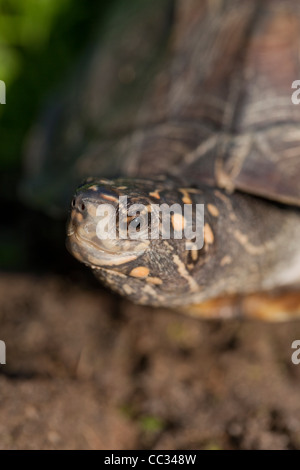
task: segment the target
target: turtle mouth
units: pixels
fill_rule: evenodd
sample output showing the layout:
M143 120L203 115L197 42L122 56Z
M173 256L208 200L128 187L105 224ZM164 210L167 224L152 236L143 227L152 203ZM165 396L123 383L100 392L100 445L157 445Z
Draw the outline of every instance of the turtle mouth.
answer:
M118 266L133 261L143 254L145 250L140 250L133 252L126 251L122 252L114 251L101 247L85 237L73 228L67 230L67 248L77 259L91 266Z

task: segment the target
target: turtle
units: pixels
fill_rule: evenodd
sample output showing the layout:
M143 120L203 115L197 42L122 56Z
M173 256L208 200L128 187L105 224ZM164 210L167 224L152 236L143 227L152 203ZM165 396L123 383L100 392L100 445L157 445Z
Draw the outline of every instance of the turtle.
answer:
M295 80L300 79L300 6L298 0L171 0L146 0L115 11L105 33L84 61L65 95L49 109L33 135L27 151L28 173L26 192L42 204L52 198L51 211L66 210L65 200L71 201L67 234L67 248L78 260L91 268L98 279L119 294L138 304L171 308L201 318L254 318L277 321L296 318L300 313L300 109L295 103ZM184 210L186 206L203 208L202 244L198 247L185 237L123 239L119 233L113 238L98 238L99 207L114 207L117 219L133 204L141 204L143 209L125 219L137 230L149 229L154 208L162 204ZM175 234L187 221L180 211L170 211L170 222ZM72 198L71 192L76 183L77 188Z

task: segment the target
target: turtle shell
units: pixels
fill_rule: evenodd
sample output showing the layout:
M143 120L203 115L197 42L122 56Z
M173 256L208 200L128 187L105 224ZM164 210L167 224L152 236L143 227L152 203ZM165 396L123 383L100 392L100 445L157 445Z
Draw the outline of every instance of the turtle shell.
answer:
M292 103L293 84L300 75L299 45L300 37L300 6L298 0L208 0L200 2L196 0L148 0L143 2L135 1L114 11L105 33L81 63L85 66L77 73L65 96L46 109L40 124L33 130L26 156L27 176L23 188L28 200L49 210L64 209L76 184L86 176L144 176L168 174L192 185L204 183L225 188L229 191L238 190L287 204L300 205L300 106Z

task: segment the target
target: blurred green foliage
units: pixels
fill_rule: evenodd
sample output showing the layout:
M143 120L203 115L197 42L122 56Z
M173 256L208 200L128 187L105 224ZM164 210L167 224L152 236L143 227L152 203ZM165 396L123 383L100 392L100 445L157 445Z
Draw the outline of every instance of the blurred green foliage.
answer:
M143 431L150 433L155 433L159 432L163 429L165 425L163 421L159 418L154 416L142 416L140 419L140 424Z
M70 4L70 0L28 0L24 1L16 0L1 0L0 5L0 41L1 45L0 54L0 75L5 82L9 86L16 77L24 65L24 58L18 48L23 48L24 50L38 52L42 50L49 40L50 33L56 20L60 13L66 12Z
M101 21L105 16L106 11L115 1L103 0L97 2L89 0L0 0L0 79L6 83L6 105L0 105L0 161L1 169L7 171L15 171L20 168L22 147L29 128L37 117L40 110L50 92L58 86L86 45L101 28Z

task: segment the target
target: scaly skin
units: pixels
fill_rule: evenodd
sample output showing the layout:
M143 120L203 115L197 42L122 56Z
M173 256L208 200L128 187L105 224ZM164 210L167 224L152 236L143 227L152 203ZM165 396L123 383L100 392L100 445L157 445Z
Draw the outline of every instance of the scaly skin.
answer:
M197 305L211 299L238 296L259 292L290 288L295 289L300 286L300 210L277 206L270 202L243 194L235 193L228 197L224 191L203 185L196 188L178 188L170 181L161 181L122 179L112 181L95 179L78 189L72 201L67 241L68 249L80 261L91 267L96 276L113 290L135 302L155 306L176 307ZM205 204L204 246L198 250L187 250L185 245L186 239L165 239L137 241L128 239L100 240L96 234L96 225L100 218L95 215L98 205L110 203L118 208L118 197L127 195L129 204L141 203L148 207L152 204Z

